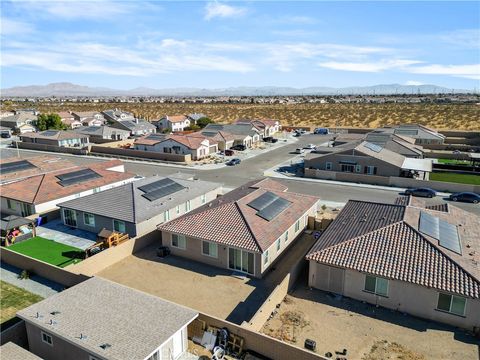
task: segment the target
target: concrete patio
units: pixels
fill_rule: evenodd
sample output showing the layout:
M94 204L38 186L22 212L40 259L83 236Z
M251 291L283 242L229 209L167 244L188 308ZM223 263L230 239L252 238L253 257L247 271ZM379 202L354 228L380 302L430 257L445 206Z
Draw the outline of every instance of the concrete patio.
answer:
M75 247L84 250L96 242L97 235L94 233L67 226L63 223L61 219L55 219L39 226L36 229L36 235L48 239L67 245Z

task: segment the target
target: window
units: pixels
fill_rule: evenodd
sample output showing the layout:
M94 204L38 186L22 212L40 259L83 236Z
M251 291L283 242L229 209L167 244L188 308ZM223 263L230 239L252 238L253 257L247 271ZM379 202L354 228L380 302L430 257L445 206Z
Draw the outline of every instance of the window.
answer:
M84 213L84 223L85 225L94 227L95 225L95 216L92 214L88 213Z
M466 303L466 298L456 296L442 293L439 293L438 299L437 310L445 311L457 315L464 316Z
M300 220L297 220L296 224L295 222L295 232L298 232L300 228Z
M43 342L51 346L53 346L53 343L52 336L46 333L42 332L41 331L42 342Z
M288 240L288 229L285 233L284 241L287 242Z
M373 276L366 275L365 282L365 288L364 290L368 292L374 293L377 295L383 296L387 296L388 294L388 280L386 279Z
M218 254L218 247L216 243L211 242L207 241L203 241L202 244L202 254L205 255L212 257L217 258Z
M171 242L172 246L181 249L186 249L186 240L184 235L172 234L172 238Z
M332 170L332 162L326 162L326 166L325 169L328 170Z
M366 166L366 173L369 175L375 175L377 172L377 168L374 166Z
M205 204L206 200L206 196L207 195L203 194L201 196L201 203L204 204Z
M348 164L341 164L341 171L344 172L352 172L353 174L355 166L356 165Z
M101 191L100 187L97 187L93 189L93 193L96 193Z
M276 251L279 252L281 248L281 239L279 238L276 242Z
M170 220L170 210L166 210L164 213L164 221L166 222Z
M180 207L178 204L176 207L176 213L177 215L180 214Z
M65 225L75 227L77 226L77 223L76 212L72 210L68 209L64 209L64 221Z
M8 209L16 210L14 209L16 209L15 202L9 199L7 199L7 205Z
M267 249L263 255L263 265L267 265L269 262L269 252Z
M185 211L187 212L191 210L191 202L192 201L188 200L187 201L185 204Z
M114 231L122 233L125 233L125 222L118 220L113 220L113 225Z

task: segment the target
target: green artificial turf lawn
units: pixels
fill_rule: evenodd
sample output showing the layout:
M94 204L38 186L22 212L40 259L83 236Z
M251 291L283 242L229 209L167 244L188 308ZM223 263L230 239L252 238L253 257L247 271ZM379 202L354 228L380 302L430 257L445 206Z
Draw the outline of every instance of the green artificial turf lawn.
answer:
M25 290L12 285L3 281L0 281L1 290L0 293L0 298L1 318L0 322L2 323L16 316L16 313L20 310L40 301L43 299L41 296L31 293Z
M437 159L438 163L444 164L461 165L471 165L471 162L468 160L447 159L440 158L441 159Z
M444 173L431 173L429 179L433 181L439 181L457 183L469 184L480 185L480 175L460 174L452 173L448 173L442 172Z
M83 251L77 248L63 244L37 236L22 242L10 246L8 249L13 251L48 263L60 267L64 267L73 263L76 255L80 255ZM80 259L75 259L76 263L80 261Z

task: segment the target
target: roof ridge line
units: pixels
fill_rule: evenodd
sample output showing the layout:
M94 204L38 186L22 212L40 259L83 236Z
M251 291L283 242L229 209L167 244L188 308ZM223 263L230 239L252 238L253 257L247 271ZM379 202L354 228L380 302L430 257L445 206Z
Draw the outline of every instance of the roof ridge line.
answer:
M132 204L133 220L136 225L137 220L136 215L137 217L136 208L136 198L135 196L133 182L131 182L127 184L129 185L131 189L132 199Z
M237 201L234 201L234 203L244 222L256 245L258 249L262 254L263 252L263 250L260 245L256 238L243 213Z
M420 231L416 229L405 221L401 221L409 227L431 246L435 249L437 250L450 261L454 263L457 266L464 272L473 279L480 285L480 279L479 279L469 271L467 270L460 264L454 259L447 254L438 244L438 246L426 238Z
M42 177L37 187L37 189L34 196L32 200L32 204L35 204L36 199L38 195L42 184L45 178L46 174L43 174L41 175Z

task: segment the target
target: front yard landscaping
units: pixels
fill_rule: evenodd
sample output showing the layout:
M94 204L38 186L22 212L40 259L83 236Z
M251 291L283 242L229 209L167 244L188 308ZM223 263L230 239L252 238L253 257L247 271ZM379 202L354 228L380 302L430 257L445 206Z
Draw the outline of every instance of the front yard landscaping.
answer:
M0 322L3 323L8 320L16 316L17 311L18 311L40 301L44 299L41 296L31 293L25 290L0 280L1 291L0 292L0 298L1 318Z
M434 172L430 174L429 179L433 181L438 181L456 183L479 185L480 185L480 174L476 175L472 174L462 174L447 172Z
M80 249L37 236L22 242L13 245L7 248L10 250L45 262L60 267L64 267L71 264L80 262L84 252Z

